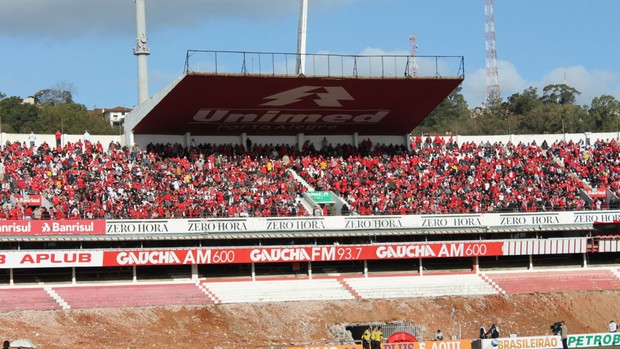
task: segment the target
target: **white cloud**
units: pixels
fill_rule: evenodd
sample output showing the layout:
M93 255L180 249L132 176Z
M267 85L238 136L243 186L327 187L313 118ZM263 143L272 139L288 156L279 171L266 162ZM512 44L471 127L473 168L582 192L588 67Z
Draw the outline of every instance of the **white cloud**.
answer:
M589 71L583 66L574 66L565 68L558 68L546 74L540 81L535 82L541 92L543 87L552 84L566 84L578 90L582 94L577 97L577 103L589 105L594 97L605 95L613 95L618 99L620 95L620 83L618 74L606 71L599 70Z
M520 93L530 87L537 87L540 96L544 87L553 84L566 84L578 90L582 94L577 97L577 103L589 105L593 98L602 95L611 95L620 100L620 74L607 71L598 70L588 71L584 66L576 66L564 68L556 68L537 80L529 81L523 77L512 63L504 61L498 61L499 81L502 98L505 100L514 93ZM483 67L469 74L464 79L462 92L470 107L480 106L486 99L486 71Z
M498 71L499 69L498 77L500 86L504 99L509 96L517 92L521 92L525 89L529 87L528 83L519 73L516 68L511 62L503 61L498 61ZM485 85L485 91L486 89L486 83Z
M461 85L462 89L461 93L462 93L470 108L482 105L486 98L486 73L485 69L478 69L471 73L466 73L465 79Z
M463 88L462 93L467 101L470 108L476 107L482 105L486 99L486 68L480 68L465 76L465 80L462 85ZM498 61L498 77L501 95L504 99L509 96L517 92L521 92L529 86L527 82L518 72L516 68L512 63L505 61Z

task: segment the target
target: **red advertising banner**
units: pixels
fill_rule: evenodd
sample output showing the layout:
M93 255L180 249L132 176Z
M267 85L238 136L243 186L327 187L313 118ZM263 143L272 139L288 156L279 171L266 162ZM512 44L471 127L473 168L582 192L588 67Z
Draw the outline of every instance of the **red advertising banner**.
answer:
M324 261L392 260L400 259L425 258L491 256L498 256L503 255L503 242L498 241L488 242L458 242L405 244L359 245L305 246L250 248L177 249L108 251L104 252L103 266L164 265L211 264L265 263Z
M106 234L106 220L10 220L0 220L0 235L102 235Z

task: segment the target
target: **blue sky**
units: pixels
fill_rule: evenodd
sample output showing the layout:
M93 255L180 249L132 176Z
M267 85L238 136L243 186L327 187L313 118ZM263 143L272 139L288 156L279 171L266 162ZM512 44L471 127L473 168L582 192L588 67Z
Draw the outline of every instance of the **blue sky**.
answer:
M137 104L137 64L132 52L135 42L135 3L131 0L1 0L0 5L0 91L9 96L29 97L40 90L68 83L74 87L74 100L89 107L132 107ZM620 14L620 0L494 0L499 81L503 99L532 85L539 88L555 83L566 83L582 92L577 103L590 105L591 99L606 93L620 99L620 25L617 18ZM408 54L410 50L409 35L418 37L418 55L457 55L465 57L465 78L462 91L471 107L479 105L485 96L484 0L309 0L307 52ZM154 94L182 74L186 51L191 49L280 52L296 52L299 0L146 0L148 42L151 52L148 59L150 95Z

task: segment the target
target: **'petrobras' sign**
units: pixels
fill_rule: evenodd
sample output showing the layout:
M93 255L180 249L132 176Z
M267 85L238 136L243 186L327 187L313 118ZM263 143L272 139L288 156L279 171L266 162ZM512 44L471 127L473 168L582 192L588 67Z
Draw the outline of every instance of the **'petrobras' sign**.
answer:
M616 346L620 345L620 333L597 333L595 334L589 334L569 335L567 341L569 348L583 348L587 347L610 346Z

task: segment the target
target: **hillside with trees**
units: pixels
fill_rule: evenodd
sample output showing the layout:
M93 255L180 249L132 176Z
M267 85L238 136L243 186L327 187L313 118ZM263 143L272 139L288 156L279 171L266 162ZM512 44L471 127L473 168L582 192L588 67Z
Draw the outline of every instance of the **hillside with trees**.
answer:
M8 97L0 91L0 131L10 133L28 133L32 132L43 134L52 134L58 129L62 129L63 133L76 134L82 134L86 128L93 134L106 135L119 134L118 127L112 127L108 121L100 115L88 111L85 105L74 102L71 89L60 88L42 89L33 95L34 104L24 102L23 98L15 96Z
M433 134L474 135L509 134L549 134L595 132L617 132L620 121L620 102L610 95L594 97L589 105L576 105L576 99L581 94L578 90L565 84L546 85L541 92L536 87L529 87L522 92L511 95L505 101L497 100L489 100L485 106L471 111L460 91L460 87L454 91L413 131L414 134L429 133Z

